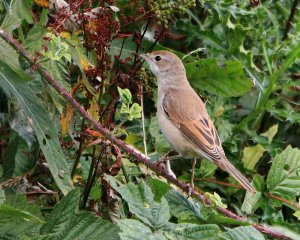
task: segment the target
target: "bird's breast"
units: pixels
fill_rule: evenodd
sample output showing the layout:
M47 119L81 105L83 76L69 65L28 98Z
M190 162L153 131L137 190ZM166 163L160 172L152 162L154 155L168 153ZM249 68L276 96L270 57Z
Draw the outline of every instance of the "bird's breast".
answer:
M198 155L194 150L195 147L185 138L177 127L171 122L163 111L162 106L161 108L162 104L157 110L157 117L160 128L163 134L166 138L175 151L176 151L184 157L191 158L189 157L194 157Z

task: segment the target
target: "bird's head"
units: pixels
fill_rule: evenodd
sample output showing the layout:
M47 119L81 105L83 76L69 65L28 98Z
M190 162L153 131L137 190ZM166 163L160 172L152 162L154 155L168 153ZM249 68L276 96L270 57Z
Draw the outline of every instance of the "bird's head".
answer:
M144 54L139 54L139 56L143 58L149 65L151 70L157 78L164 77L168 74L168 75L179 74L184 74L185 76L185 70L184 66L182 62L175 54L168 51L155 51L150 53Z

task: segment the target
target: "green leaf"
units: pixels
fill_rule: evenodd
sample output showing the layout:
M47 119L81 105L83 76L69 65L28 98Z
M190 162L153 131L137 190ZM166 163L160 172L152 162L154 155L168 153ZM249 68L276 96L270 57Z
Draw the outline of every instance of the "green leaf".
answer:
M19 104L32 127L37 137L40 146L44 154L50 170L54 179L61 191L65 194L72 189L72 184L70 174L67 163L60 145L57 132L52 120L49 117L46 110L39 104L39 100L31 90L30 87L23 83L16 73L11 70L6 64L0 61L1 66L0 71L1 86L5 93L14 95L18 101Z
M274 159L270 170L268 174L267 180L267 184L269 192L276 195L284 197L289 199L293 199L299 194L300 188L300 150L296 148L293 148L289 145L283 152L277 155Z
M80 197L80 190L73 190L66 196L57 204L55 206L50 216L46 219L47 223L42 226L41 231L41 237L36 239L51 240L58 240L63 239L67 240L80 239L99 239L101 235L101 239L109 239L114 240L119 238L118 234L119 230L117 226L105 220L98 218L89 212L79 212L78 208Z
M149 128L150 135L154 138L154 146L156 151L162 155L168 153L171 149L171 147L167 140L163 135L160 130L157 119L156 117L152 117L151 120Z
M239 227L232 229L228 230L227 232L221 233L219 235L222 239L229 240L263 240L265 239L263 235L257 230L254 227L250 226L241 226L243 227Z
M134 119L141 118L141 113L142 109L140 105L136 103L133 103L132 107L131 105L129 112L130 110L130 116L132 119L132 120Z
M212 194L208 192L204 194L213 202L211 203L215 204L217 206L224 208L227 208L227 205L223 203L222 202L221 198L215 191L214 194Z
M68 51L69 47L67 43L63 42L60 37L56 37L55 35L51 33L47 33L45 36L50 38L51 39L49 42L47 51L43 52L44 57L48 58L53 61L59 61L63 58L65 58L69 63L71 60L71 56L69 52Z
M32 24L34 23L31 12L31 7L32 3L31 0L24 0L20 1L12 1L10 5L6 15L2 23L1 28L9 32L11 32L20 26L23 20L25 20L28 24Z
M122 89L118 87L117 89L118 89L119 94L122 101L122 103L125 103L123 104L128 105L132 103L132 97L131 93L129 89Z
M138 218L147 225L157 229L161 228L167 224L170 217L169 212L169 208L168 203L163 196L160 203L154 201L154 196L149 186L143 181L140 182L136 185L132 183L128 183L127 185L122 185L113 178L113 177L106 175L107 180L109 181L111 186L121 195L124 200L128 203L129 209Z
M265 185L264 180L260 175L256 175L253 179L252 183L254 187L258 192L256 193L251 193L247 191L245 196L243 204L241 210L246 213L248 214L252 214L255 210L263 204L263 197L262 193L264 190Z
M164 233L167 238L171 240L173 239L180 240L199 240L197 239L206 240L216 240L220 239L217 235L221 232L218 226L214 224L206 224L202 225L190 224L186 224L182 223L184 224L170 224L170 227L166 228Z
M20 219L24 221L39 222L41 223L42 221L41 219L33 215L29 212L18 209L13 208L8 205L4 204L0 205L0 215L3 217L12 217L18 219Z
M269 229L278 233L280 233L284 235L293 240L300 240L300 236L298 232L295 232L285 227L281 226L268 226Z
M149 177L147 177L145 181L146 181L147 184L151 189L154 194L154 200L156 201L160 201L160 200L172 187L166 182L162 181L162 180Z
M181 193L177 191L172 189L166 195L170 207L170 211L173 216L177 217L179 222L198 223L211 223L239 225L247 225L249 224L239 221L235 220L231 218L221 215L212 208L208 208L204 207L202 203L189 198Z
M34 204L28 204L25 196L19 195L7 195L4 203L0 205L0 239L32 239L32 237L37 235L42 222L40 208Z
M48 48L47 55L40 59L40 63L61 86L68 91L72 90L71 89L69 81L70 78L69 73L68 62L70 59L70 52L74 49L70 49L69 52L65 52L69 49L64 40L60 38L55 37L50 33L40 24L35 24L34 28L31 28L24 42L24 47L33 55L37 52L35 51L41 52L44 46ZM45 36L52 36L50 41L45 40ZM60 59L60 61L49 60L49 57L53 57L53 59ZM59 95L52 94L54 98L59 98ZM56 105L57 106L61 105L58 102ZM49 89L50 93L52 92L52 89Z
M250 91L253 86L252 81L246 77L244 73L242 64L238 61L226 61L225 66L219 66L216 59L207 59L185 64L188 79L191 81L192 86L200 90L205 90L213 94L229 97L238 96Z
M118 224L123 232L119 234L122 240L139 240L143 239L148 240L166 240L166 239L162 233L162 232L158 230L159 231L152 232L150 228L142 223L136 220L131 219L127 219L123 220L119 220Z
M170 207L170 211L172 215L180 219L192 219L203 220L207 220L207 219L209 215L209 210L207 209L199 202L189 198L181 193L173 189L166 194L166 197L168 201Z
M27 81L30 79L28 75L24 73L24 72L20 65L19 60L19 54L5 41L3 40L5 39L0 38L0 52L1 60L6 63L9 67L13 69L13 71L17 73L21 78L23 81Z
M217 166L213 163L212 162L205 159L202 159L201 164L201 166L199 170L196 170L195 175L198 177L204 178L208 178L214 175L215 171L217 168Z

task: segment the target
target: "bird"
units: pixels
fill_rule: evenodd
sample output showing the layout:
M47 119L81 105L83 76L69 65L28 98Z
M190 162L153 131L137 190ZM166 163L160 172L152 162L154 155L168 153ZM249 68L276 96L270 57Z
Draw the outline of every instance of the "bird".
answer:
M211 119L208 114L204 103L195 91L191 86L186 76L186 71L183 63L174 53L164 50L150 52L146 54L139 54L139 56L147 62L151 71L156 76L158 88L157 107L157 112L156 114L161 131L175 151L182 157L194 159L205 158L217 165L221 169L227 172L237 180L248 192L253 193L257 192L245 176L242 175L227 158L226 156L216 129ZM192 173L192 181L193 179L195 162L193 160Z

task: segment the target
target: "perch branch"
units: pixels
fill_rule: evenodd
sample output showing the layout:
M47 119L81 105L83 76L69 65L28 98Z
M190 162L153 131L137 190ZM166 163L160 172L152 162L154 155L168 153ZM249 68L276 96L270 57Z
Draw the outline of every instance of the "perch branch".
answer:
M57 83L47 71L42 68L40 64L36 63L32 60L32 56L23 48L21 44L14 39L10 35L0 28L0 36L16 50L20 54L29 62L31 66L35 68L51 86L69 102L86 120L90 122L93 127L109 140L116 145L121 149L128 154L133 156L140 163L142 163L155 172L159 175L163 177L171 183L175 185L185 192L190 193L194 197L198 199L208 205L214 204L207 198L203 195L187 184L180 181L167 173L160 167L155 163L151 162L150 158L146 157L140 152L134 148L128 145L119 139L114 136L110 131L103 127L100 123L96 122L80 104L61 86ZM266 226L259 224L252 224L249 222L252 226L258 230L275 238L282 239L290 239L285 235L277 232ZM228 217L242 222L247 222L247 218L239 216L229 210L225 208L219 207L215 207L219 212Z

